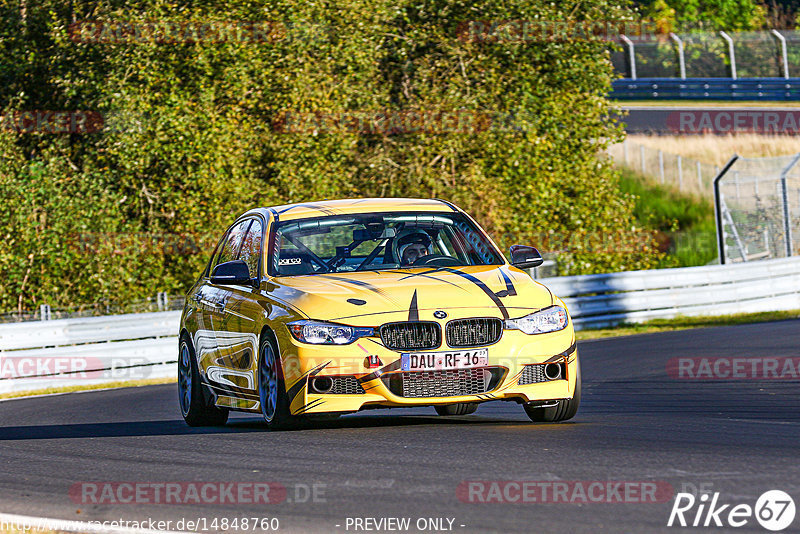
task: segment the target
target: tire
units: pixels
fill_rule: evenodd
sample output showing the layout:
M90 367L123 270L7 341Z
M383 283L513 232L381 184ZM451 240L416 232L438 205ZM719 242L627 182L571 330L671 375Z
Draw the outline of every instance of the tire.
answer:
M576 378L575 391L572 399L562 399L557 406L544 408L524 405L524 409L529 418L535 422L557 422L569 420L575 416L579 408L581 397L581 380L580 361L576 360Z
M265 332L260 342L258 366L258 389L262 416L271 430L278 430L292 428L300 422L300 418L291 415L289 408L289 402L277 349L277 345L269 332Z
M451 416L466 415L474 413L478 407L478 403L457 403L459 404L443 405L438 405L434 407L438 415L443 416Z
M220 408L212 404L210 399L205 396L201 384L194 350L190 341L186 336L182 336L179 345L178 376L178 396L179 404L183 418L188 425L193 427L210 426L223 426L227 421L229 413L227 409Z

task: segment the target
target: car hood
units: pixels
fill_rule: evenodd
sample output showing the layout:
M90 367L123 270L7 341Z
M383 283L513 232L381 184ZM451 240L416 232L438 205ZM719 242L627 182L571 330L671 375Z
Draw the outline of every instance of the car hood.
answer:
M270 295L287 303L312 319L344 322L355 325L365 325L375 321L375 315L381 314L380 322L407 320L433 320L432 312L438 310L450 310L452 316L489 316L502 318L519 317L526 311L541 309L554 303L553 297L548 289L536 282L527 273L507 265L501 266L433 267L281 277L271 279L268 288Z

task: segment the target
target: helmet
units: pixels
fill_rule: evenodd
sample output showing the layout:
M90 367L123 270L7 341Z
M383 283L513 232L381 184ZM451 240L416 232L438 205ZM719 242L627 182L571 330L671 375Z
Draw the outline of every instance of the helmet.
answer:
M398 263L402 263L403 254L406 248L412 244L422 244L427 250L427 254L433 253L432 246L432 242L430 237L425 231L414 228L400 230L395 237L392 244L393 253L395 258Z

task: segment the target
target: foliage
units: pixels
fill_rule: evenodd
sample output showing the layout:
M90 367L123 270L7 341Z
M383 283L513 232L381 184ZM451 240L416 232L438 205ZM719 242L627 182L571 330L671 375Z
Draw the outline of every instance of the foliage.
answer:
M0 50L13 60L1 71L0 110L96 110L103 114L105 126L101 132L64 134L1 132L0 145L3 233L0 256L5 269L0 284L0 310L29 309L44 301L54 306L145 297L159 291L184 292L206 261L216 238L237 215L252 207L298 201L365 196L443 197L460 205L476 217L504 247L517 242L545 243L554 250L570 242L563 265L568 274L652 267L659 259L650 242L636 235L632 197L620 194L617 173L597 153L622 134L610 121L606 95L613 75L603 43L578 38L545 41L477 42L458 38L458 23L471 20L605 20L632 16L626 9L606 0L559 3L517 0L508 2L443 0L393 1L339 0L333 3L229 0L180 3L166 0L42 2L4 3L0 28ZM489 127L467 132L365 132L348 129L290 132L280 127L286 112L328 117L341 113L466 112L491 119ZM281 30L265 39L236 38L162 42L152 39L83 40L73 24L87 21L141 25L155 21L208 23L277 21ZM586 236L615 235L620 247L597 254Z

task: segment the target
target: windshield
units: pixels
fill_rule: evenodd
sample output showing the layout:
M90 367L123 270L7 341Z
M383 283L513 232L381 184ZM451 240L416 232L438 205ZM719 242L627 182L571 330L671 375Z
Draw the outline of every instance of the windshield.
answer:
M305 275L310 274L394 269L402 267L419 266L451 267L481 265L502 265L504 260L484 234L467 217L459 213L407 213L381 213L334 216L283 222L278 224L270 254L270 274L277 276Z

